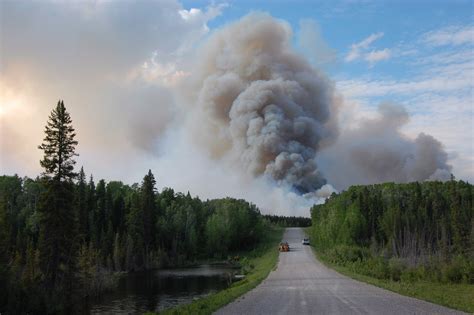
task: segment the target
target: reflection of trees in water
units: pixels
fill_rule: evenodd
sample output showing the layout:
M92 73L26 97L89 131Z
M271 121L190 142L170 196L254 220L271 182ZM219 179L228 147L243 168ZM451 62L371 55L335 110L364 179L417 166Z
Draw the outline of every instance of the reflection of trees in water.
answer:
M162 310L176 305L190 302L197 298L204 296L227 287L232 283L233 271L222 267L214 268L207 266L201 269L197 268L183 269L176 271L149 271L130 273L125 276L120 282L116 290L106 293L99 299L91 303L90 312L94 313L107 312L124 314L157 310Z

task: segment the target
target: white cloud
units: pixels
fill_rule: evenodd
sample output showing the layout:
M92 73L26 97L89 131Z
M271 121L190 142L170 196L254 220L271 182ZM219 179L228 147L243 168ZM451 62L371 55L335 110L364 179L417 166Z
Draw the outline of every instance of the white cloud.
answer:
M372 51L366 54L364 58L367 61L372 65L380 61L389 59L391 57L391 53L390 49L386 48L382 50L380 50Z
M362 57L362 52L370 47L370 45L378 39L382 38L385 34L383 32L380 32L372 34L360 42L351 45L351 49L345 58L345 61L348 62L354 61Z
M450 26L445 28L425 33L422 37L422 41L427 44L433 46L457 45L468 44L474 44L474 26Z
M185 10L185 9L178 11L181 17L185 20L189 20L193 18L195 18L201 15L202 13L202 11L200 9L192 8L189 10Z
M357 78L337 81L337 87L347 96L353 98L360 98L401 95L407 96L416 93L453 93L459 91L472 90L474 87L474 56L467 51L459 51L456 53L447 54L443 52L429 56L424 56L418 61L412 63L410 71L416 71L418 68L418 73L411 78L397 79L383 79Z
M369 63L370 67L374 66L377 62L391 58L392 54L391 50L387 48L384 49L367 51L375 41L383 37L385 33L380 32L372 34L360 42L351 45L351 49L345 58L345 62L350 62L355 61L359 59L363 59Z
M213 19L221 14L223 9L228 6L226 3L221 3L219 4L214 4L207 7L205 11L198 8L192 8L188 10L184 9L178 11L179 15L181 16L183 20L189 21L194 20L203 21L208 21Z

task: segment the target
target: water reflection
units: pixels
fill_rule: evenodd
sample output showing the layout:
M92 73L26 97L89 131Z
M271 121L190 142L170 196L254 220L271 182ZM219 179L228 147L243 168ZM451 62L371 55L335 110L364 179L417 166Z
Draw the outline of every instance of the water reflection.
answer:
M230 274L234 271L231 267L224 265L202 265L197 267L191 268L138 272L128 274L121 280L117 289L112 292L103 295L99 300L91 301L92 305L89 310L91 314L131 314L142 313L148 311L159 311L179 304L191 302L193 300L228 287Z

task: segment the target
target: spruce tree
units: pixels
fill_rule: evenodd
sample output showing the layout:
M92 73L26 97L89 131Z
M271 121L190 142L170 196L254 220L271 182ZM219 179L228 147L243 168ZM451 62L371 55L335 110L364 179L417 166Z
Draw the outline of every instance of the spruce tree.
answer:
M98 183L96 189L96 206L94 218L95 229L96 235L96 239L97 243L93 245L97 248L100 248L105 236L107 225L106 218L107 220L107 216L106 187L105 182L102 178Z
M73 158L79 154L75 154L75 146L79 143L74 138L76 135L72 126L72 121L69 114L66 110L63 101L59 101L56 107L51 113L45 129L46 136L39 148L44 151L44 156L40 163L45 170L44 175L49 179L53 179L57 181L72 181L77 175L74 171L75 160Z
M76 230L76 217L73 205L74 201L74 179L77 175L74 171L74 165L75 147L78 142L74 140L75 134L71 118L64 105L63 101L59 101L51 113L45 129L46 136L39 148L44 151L44 156L40 163L44 169L43 180L46 189L41 198L39 210L41 214L40 221L40 240L39 244L40 258L40 266L43 276L44 291L47 295L45 301L49 308L46 312L55 312L62 311L64 306L68 304L72 295L74 280L74 273L77 235Z
M91 175L86 191L86 207L88 211L88 233L85 239L86 243L91 242L96 245L98 236L96 229L95 224L96 202L96 189L94 181L92 175Z
M6 307L8 299L9 280L8 273L9 269L8 263L10 262L9 237L11 224L8 220L7 215L7 205L8 201L5 194L1 193L0 202L0 313L6 312Z
M127 223L126 221L128 235L127 240L126 251L127 261L126 265L128 270L142 269L144 266L145 251L144 246L144 237L143 210L140 204L140 195L135 191L133 191L130 196L129 203L130 201L130 210L127 216Z
M83 241L89 233L88 222L88 215L87 206L86 193L87 185L84 171L82 167L79 173L78 183L77 184L75 198L76 211L78 219L78 230L79 236Z
M144 178L141 189L141 203L143 211L144 240L145 250L146 259L148 260L151 249L152 250L155 243L155 211L156 207L155 202L155 186L156 182L154 176L150 169L148 173Z

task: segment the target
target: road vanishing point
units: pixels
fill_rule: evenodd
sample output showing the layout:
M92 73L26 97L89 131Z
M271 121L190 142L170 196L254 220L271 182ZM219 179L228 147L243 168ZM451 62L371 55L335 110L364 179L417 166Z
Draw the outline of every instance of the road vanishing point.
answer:
M364 283L354 280L326 267L316 259L310 247L300 244L305 235L301 228L287 228L282 239L290 244L290 252L284 252L280 253L278 265L262 283L233 302L218 310L215 314L366 314L464 314L458 311L420 300L404 296Z

